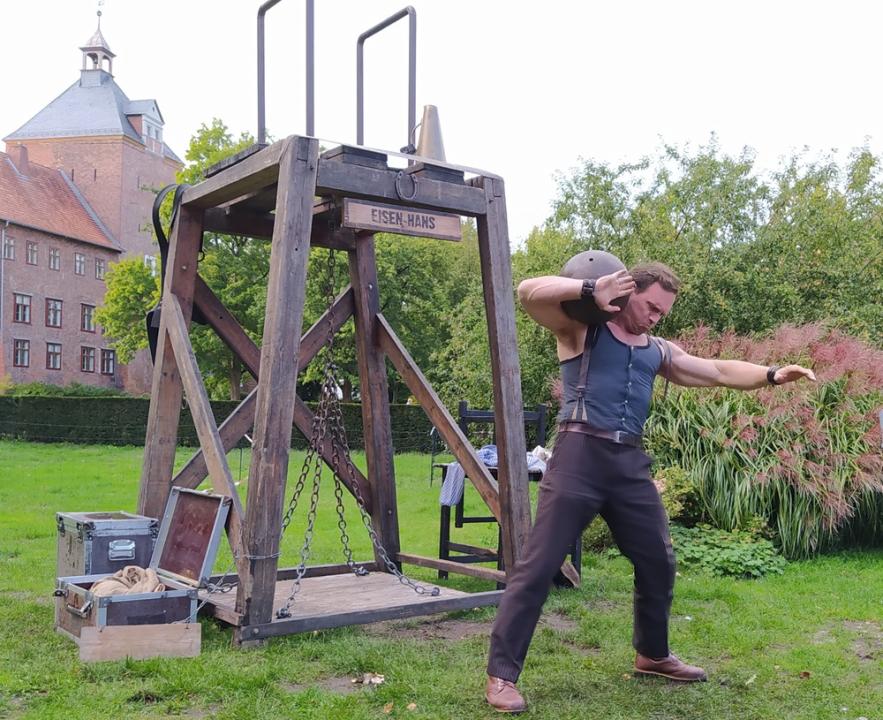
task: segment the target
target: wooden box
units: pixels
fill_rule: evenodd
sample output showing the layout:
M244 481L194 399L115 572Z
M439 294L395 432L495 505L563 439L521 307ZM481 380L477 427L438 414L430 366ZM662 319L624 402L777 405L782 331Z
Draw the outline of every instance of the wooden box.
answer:
M128 565L145 567L150 561L158 532L158 520L122 511L112 512L56 512L56 522L58 534L56 578L75 575L112 574Z
M166 587L165 591L96 597L91 591L92 586L106 577L107 573L58 577L56 591L55 627L58 631L74 640L80 647L80 658L85 661L119 659L126 657L191 656L199 654L201 637L196 617L198 588L205 586L210 576L230 506L230 498L175 487L172 490L149 565Z

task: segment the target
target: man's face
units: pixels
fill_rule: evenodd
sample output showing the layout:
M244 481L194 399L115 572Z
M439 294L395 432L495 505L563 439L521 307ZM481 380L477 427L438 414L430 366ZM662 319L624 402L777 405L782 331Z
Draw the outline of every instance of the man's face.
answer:
M665 289L657 283L653 283L642 292L636 292L631 295L628 303L621 313L621 320L626 329L636 335L648 332L659 323L661 319L669 313L676 298L676 294Z

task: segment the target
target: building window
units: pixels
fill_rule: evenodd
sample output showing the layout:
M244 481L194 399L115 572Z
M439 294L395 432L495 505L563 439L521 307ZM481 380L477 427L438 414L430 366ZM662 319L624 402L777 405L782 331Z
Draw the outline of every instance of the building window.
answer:
M74 268L75 274L80 275L85 275L85 267L86 263L85 256L80 253L75 253L74 256L75 263L74 264Z
M103 280L105 275L106 267L104 259L96 258L95 261L95 275L96 279Z
M94 314L95 306L85 304L81 304L81 330L87 332L95 332Z
M61 370L61 361L62 345L59 343L47 343L46 358L46 368L53 370Z
M15 260L15 238L11 238L8 234L3 241L3 260Z
M38 254L37 243L28 241L26 245L26 260L27 264L34 265L38 265Z
M110 349L101 349L101 374L108 375L113 375L115 371L115 351Z
M81 372L95 373L95 348L82 346L81 349Z
M60 253L59 249L55 248L49 248L49 269L54 270L60 270Z
M22 294L14 293L14 310L13 321L17 323L23 323L30 324L31 320L31 296Z
M24 340L14 339L14 354L13 363L15 367L29 367L29 340Z
M149 268L152 276L156 277L157 273L157 260L155 256L149 255L144 255L144 262L145 266Z
M47 327L53 327L58 328L62 327L62 310L63 304L62 300L54 299L46 299L46 303L45 322Z

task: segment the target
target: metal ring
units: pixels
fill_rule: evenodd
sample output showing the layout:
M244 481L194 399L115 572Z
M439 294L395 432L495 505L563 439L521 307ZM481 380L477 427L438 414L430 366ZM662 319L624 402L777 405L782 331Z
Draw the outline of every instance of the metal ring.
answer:
M400 199L408 201L413 200L417 195L418 190L417 183L417 178L411 174L407 174L403 171L399 171L395 180L395 189L397 194ZM413 185L413 192L408 195L403 192L401 185L401 181L406 176L410 178Z

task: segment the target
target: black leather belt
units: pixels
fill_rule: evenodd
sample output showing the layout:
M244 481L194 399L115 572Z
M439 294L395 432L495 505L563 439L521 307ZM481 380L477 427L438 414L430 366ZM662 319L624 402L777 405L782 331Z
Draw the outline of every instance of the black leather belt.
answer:
M567 421L559 423L558 428L559 432L575 432L608 440L617 444L621 444L636 447L642 447L642 436L626 433L622 431L612 431L595 428L583 422L576 422Z

